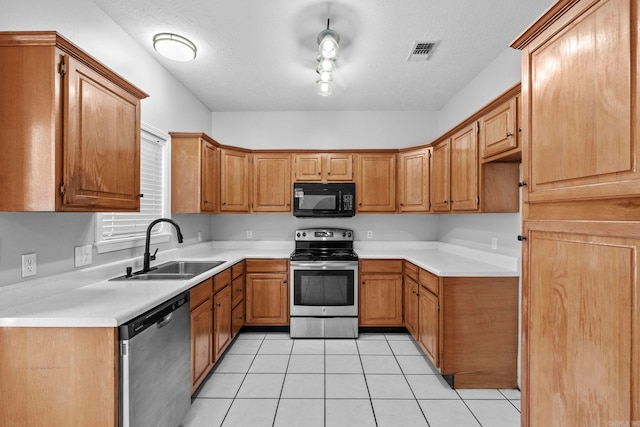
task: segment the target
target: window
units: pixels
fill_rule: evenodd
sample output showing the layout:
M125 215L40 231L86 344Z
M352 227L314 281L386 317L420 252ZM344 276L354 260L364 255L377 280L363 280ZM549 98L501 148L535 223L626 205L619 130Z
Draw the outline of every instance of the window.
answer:
M100 213L96 215L96 246L98 253L110 252L144 245L146 230L150 222L158 218L170 216L170 206L168 194L169 158L168 152L169 144L169 136L163 132L143 123L141 127L140 174L140 190L143 196L140 200L140 212L122 213L118 212L110 213ZM156 243L168 241L171 234L166 223L162 223L153 228L152 235L152 242Z

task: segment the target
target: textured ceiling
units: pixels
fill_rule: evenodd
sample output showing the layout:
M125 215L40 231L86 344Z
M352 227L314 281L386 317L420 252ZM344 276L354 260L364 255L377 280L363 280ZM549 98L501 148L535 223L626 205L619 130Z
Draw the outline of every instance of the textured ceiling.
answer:
M307 0L93 0L99 7L145 48L212 111L394 110L438 110L484 68L542 13L552 4L552 0L344 0L326 2ZM341 39L332 95L326 98L316 94L316 37L326 26L327 18L331 18L331 28L339 33ZM199 47L196 61L185 63L173 62L160 57L151 46L152 36L159 32L175 32L190 39ZM408 62L408 57L416 41L439 41L430 61Z

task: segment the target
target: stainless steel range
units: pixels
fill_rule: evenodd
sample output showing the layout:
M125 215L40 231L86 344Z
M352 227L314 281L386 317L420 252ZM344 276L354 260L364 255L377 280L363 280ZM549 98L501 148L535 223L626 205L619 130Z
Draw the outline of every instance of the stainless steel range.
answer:
M353 338L358 336L358 256L353 250L354 232L347 229L310 228L295 231L295 249L290 258L290 281L291 285L290 310L290 335L294 338Z

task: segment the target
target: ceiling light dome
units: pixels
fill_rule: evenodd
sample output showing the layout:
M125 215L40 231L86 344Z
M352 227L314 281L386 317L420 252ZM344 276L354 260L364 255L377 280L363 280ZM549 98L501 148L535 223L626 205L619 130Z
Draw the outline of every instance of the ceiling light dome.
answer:
M338 51L340 38L337 32L333 30L328 29L321 32L318 36L319 54L324 58L329 59L333 59L337 58Z
M195 59L197 51L195 44L186 38L176 34L170 33L158 33L153 38L153 45L154 49L166 58L177 61L190 61Z

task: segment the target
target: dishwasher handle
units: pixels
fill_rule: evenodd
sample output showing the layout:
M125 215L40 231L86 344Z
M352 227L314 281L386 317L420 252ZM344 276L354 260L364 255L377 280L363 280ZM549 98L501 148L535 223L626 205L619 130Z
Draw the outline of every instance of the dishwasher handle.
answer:
M164 327L165 326L171 322L173 314L173 312L171 312L161 320L156 323L157 327L160 328Z

